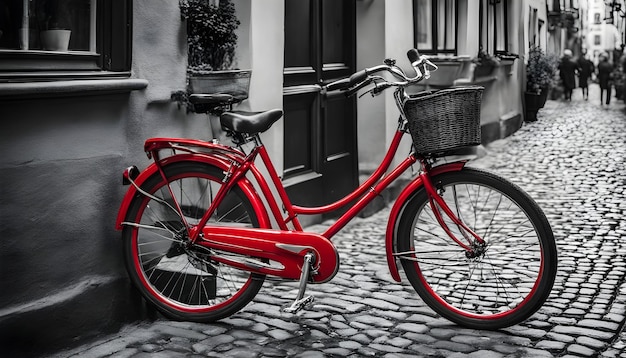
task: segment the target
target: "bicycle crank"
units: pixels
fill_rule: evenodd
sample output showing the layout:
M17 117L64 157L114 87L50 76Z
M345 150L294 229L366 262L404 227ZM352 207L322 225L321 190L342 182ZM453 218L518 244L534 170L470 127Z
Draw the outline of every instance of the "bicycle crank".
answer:
M310 278L311 267L315 259L315 255L311 252L305 254L301 274L298 294L296 298L290 307L283 308L283 311L290 313L296 313L307 305L313 302L313 296L304 296L306 289L307 284Z

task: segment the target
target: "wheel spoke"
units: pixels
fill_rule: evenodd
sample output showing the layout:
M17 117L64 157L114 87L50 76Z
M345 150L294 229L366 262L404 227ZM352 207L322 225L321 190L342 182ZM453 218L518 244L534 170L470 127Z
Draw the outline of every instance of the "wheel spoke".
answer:
M472 169L465 169L461 172L443 174L432 180L442 194L442 198L460 220L470 229L481 236L483 241L477 242L469 235L471 251L464 250L443 230L435 217L425 190L420 190L403 210L398 229L397 254L412 285L429 306L446 318L469 327L495 329L518 323L536 311L548 296L556 274L556 249L553 236L546 218L534 202L516 187L495 175ZM468 237L461 225L449 225L452 235ZM453 222L451 218L444 216L445 224ZM536 289L542 279L544 283L541 290Z
M134 211L129 212L124 225L130 229L124 231L124 237L127 263L131 277L144 296L165 314L174 318L195 321L210 321L225 317L237 311L253 298L262 285L264 277L210 260L212 255L219 254L201 246L190 244L186 224L196 225L211 205L216 191L222 183L224 170L201 163L177 162L162 168L168 180L164 181L161 173L156 173L142 184L142 191L148 194L136 198L131 205ZM211 219L211 224L220 223L227 226L248 227L258 226L252 205L242 190L235 186L218 206L216 213ZM181 212L173 211L173 207L180 208Z

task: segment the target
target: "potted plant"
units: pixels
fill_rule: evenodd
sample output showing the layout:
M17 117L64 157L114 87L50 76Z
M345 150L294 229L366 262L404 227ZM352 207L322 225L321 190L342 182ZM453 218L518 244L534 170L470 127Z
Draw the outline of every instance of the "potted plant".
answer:
M193 93L228 93L240 99L247 98L249 85L250 70L233 70L232 66L237 44L237 36L235 32L240 23L235 14L235 7L231 0L179 0L182 20L186 22L187 30L188 58L188 72L189 91Z
M68 50L71 33L70 26L71 17L70 10L70 4L61 2L56 0L50 0L43 3L41 8L43 21L42 27L44 30L40 32L41 43L44 50L55 51L66 51Z
M546 55L541 48L535 46L530 49L528 60L526 67L526 74L527 78L525 95L526 105L526 121L535 121L537 112L545 103L549 89L555 84L555 78L558 67L558 57Z
M488 53L481 47L479 50L478 55L471 62L475 64L474 73L474 78L479 77L483 77L492 74L494 69L499 66L500 62L499 58Z

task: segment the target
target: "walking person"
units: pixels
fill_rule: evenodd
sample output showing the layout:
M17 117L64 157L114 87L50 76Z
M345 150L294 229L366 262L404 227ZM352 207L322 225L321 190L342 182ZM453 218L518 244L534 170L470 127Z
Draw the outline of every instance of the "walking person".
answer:
M560 61L559 66L559 73L564 89L565 100L571 101L572 94L573 90L576 86L576 73L578 69L577 63L573 61L572 56L572 51L568 49L563 51L563 56Z
M606 105L609 105L611 100L612 80L611 76L613 69L613 65L609 62L607 54L603 53L600 57L600 61L597 68L598 72L597 77L599 82L600 88L600 102L602 106L606 103ZM606 96L606 99L603 98Z
M588 101L589 95L589 91L588 87L589 83L588 83L592 75L595 71L595 66L593 62L589 60L586 52L578 59L578 65L579 73L578 71L579 81L579 86L582 90L583 99Z

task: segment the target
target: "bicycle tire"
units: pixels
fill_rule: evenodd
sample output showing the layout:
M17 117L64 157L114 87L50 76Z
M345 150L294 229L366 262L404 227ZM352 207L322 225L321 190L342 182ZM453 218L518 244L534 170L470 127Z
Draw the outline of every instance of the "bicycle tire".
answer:
M397 252L406 254L399 256L408 280L426 304L444 318L467 328L494 330L520 323L536 312L543 304L550 294L557 273L557 249L553 234L546 216L532 198L514 184L492 173L472 168L466 168L458 172L443 173L432 178L433 183L448 205L464 222L472 230L486 241L483 254L472 258L444 232L434 216L425 188L421 188L406 202L397 227ZM447 216L444 220L457 238L465 240L458 227Z
M167 317L172 319L199 322L212 322L229 316L240 310L253 299L260 289L265 279L265 275L255 274L211 261L211 252L197 245L187 246L187 231L179 214L167 205L142 194L138 193L131 203L126 218L127 222L139 224L143 226L125 225L122 232L125 264L130 279L145 299ZM224 176L224 171L212 165L195 162L176 162L164 166L163 171L168 179L166 183L158 172L147 179L141 187L145 191L168 202L173 208L172 193L178 202L189 225L200 219L210 204ZM258 221L249 199L239 187L235 186L224 199L209 224L217 224L258 227Z

